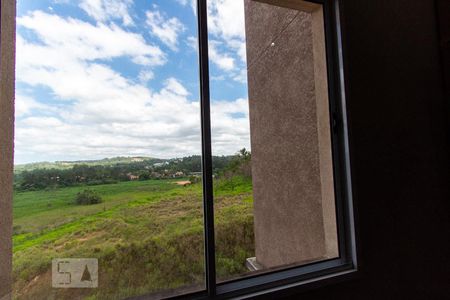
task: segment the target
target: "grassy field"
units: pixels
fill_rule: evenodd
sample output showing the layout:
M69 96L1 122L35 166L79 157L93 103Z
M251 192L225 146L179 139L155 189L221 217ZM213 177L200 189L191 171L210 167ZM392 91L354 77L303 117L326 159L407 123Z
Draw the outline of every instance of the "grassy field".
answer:
M174 180L149 180L88 187L102 195L103 203L86 206L73 205L75 197L85 187L73 187L42 191L24 192L14 194L14 294L16 299L122 299L129 296L189 286L202 286L204 277L203 244L203 225L201 183L187 187L177 186ZM230 180L215 183L217 273L221 280L246 273L245 258L254 256L254 250L251 179L235 177ZM51 259L67 257L94 257L99 259L99 289L51 289Z

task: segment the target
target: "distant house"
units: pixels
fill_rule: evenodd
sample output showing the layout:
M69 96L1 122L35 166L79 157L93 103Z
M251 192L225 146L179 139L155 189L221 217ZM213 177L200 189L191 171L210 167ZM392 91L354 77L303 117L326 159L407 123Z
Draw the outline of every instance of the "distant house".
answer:
M132 173L128 173L127 176L130 181L137 180L139 180L139 176L137 175L133 175Z
M156 172L152 172L151 175L151 177L156 178L160 178L162 175L160 173Z
M58 176L54 177L51 177L51 180L55 181L59 181L60 179L60 177Z
M184 173L180 171L179 171L174 174L176 177L180 177L184 176Z
M85 181L86 178L83 176L77 176L75 177L77 182L80 182Z

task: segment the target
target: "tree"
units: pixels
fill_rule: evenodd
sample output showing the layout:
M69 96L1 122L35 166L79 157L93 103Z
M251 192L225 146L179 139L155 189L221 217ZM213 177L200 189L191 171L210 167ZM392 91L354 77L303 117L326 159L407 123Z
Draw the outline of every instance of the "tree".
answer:
M238 155L242 160L247 161L251 160L251 152L249 152L249 151L245 149L247 148L241 148L243 149L239 150Z
M75 203L78 205L88 205L97 204L102 202L102 198L101 197L97 192L90 190L86 189L81 192L77 193L77 195L75 199Z

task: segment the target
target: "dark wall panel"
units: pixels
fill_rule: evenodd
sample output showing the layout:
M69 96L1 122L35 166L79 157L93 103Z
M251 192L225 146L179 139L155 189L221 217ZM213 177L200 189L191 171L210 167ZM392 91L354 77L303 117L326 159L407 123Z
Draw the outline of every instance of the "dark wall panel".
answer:
M345 42L348 86L348 105L354 175L355 198L359 217L359 228L361 273L358 279L330 286L290 297L294 299L369 299L445 299L450 291L450 228L449 155L447 126L449 113L448 99L444 96L442 65L440 55L435 2L427 0L379 0L373 1L343 0Z

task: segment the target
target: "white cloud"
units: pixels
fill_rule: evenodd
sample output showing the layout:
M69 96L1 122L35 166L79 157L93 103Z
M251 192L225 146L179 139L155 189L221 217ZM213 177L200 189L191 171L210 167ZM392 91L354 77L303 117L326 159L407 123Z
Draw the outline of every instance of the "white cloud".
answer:
M228 78L241 83L246 83L246 53L245 30L244 0L208 0L208 28L210 36L209 49L209 56L212 63L216 65L222 73L215 74L214 70L211 70L213 80L227 76ZM187 44L197 50L196 39L193 37L188 37ZM188 5L191 0L175 0L182 5Z
M249 108L247 99L240 98L234 101L213 101L211 108L212 142L212 150L214 155L231 154L236 152L243 147L250 149L250 139Z
M233 77L234 80L238 82L245 83L247 83L247 70L245 69L241 69L241 71Z
M177 79L172 77L172 78L167 79L165 83L166 83L166 89L171 92L172 92L177 95L182 96L188 96L189 94L189 93L185 88Z
M220 44L220 42L214 40L210 40L209 43L209 57L211 61L221 69L225 71L232 71L235 67L235 62L234 58L229 55L225 53L220 52L219 48Z
M154 78L154 73L150 70L141 70L138 76L139 80L143 83L147 82L152 79Z
M228 39L227 41L227 45L236 52L236 53L240 59L243 64L246 64L246 44L244 40L238 39Z
M210 0L208 3L208 29L212 34L223 37L225 39L232 39L236 38L243 39L245 38L245 27L244 4L244 0Z
M152 34L158 38L166 45L171 49L175 51L179 49L177 47L178 43L178 38L181 32L185 31L185 27L178 19L174 17L170 18L166 18L160 11L154 10L156 11L147 11L146 14L147 19L146 22L150 29Z
M227 78L245 84L247 79L246 66L245 20L244 11L244 0L208 0L208 28L210 36L209 51L210 60L219 68L220 72L212 72L210 77L214 80L224 80ZM237 151L236 147L240 144L239 148L245 147L250 150L250 132L248 100L243 98L233 101L214 101L211 106L212 136L213 154L230 153L231 149Z
M210 43L210 58L221 70L226 72L228 77L233 80L238 82L245 83L243 74L246 68L246 55L245 32L244 0L212 0L208 2L208 25L209 33L216 43ZM217 45L221 45L221 52L218 52ZM214 74L216 77L221 75Z
M186 44L192 49L196 51L198 51L198 40L197 38L193 36L188 36L186 40Z
M24 95L20 93L17 93L15 99L15 116L17 117L21 117L32 114L34 112L39 109L49 109L49 107L36 101L31 97Z
M102 91L91 91L92 96L99 97L96 101L82 97L64 113L53 116L26 116L18 121L16 127L17 160L20 162L39 157L43 160L61 160L99 158L123 155L145 155L168 158L200 153L200 109L198 101L189 101L185 87L176 78L169 78L159 92L152 92L139 85L129 83L124 88L129 91L142 89L142 93L130 94L122 100L121 88L114 88L109 98L104 98ZM213 148L214 154L230 154L235 152L241 147L249 147L248 105L244 98L231 102L212 102L212 120ZM245 114L237 117L233 115L243 113ZM145 95L137 99L144 91ZM86 82L93 79L86 77Z
M17 19L17 25L35 31L41 42L40 44L29 44L23 39L19 35L17 44L18 52L30 49L30 53L20 53L23 65L28 66L37 64L49 67L54 67L75 60L90 60L103 59L107 60L116 57L127 56L132 58L134 62L138 64L154 66L163 64L167 61L166 56L159 47L147 43L141 35L125 31L121 28L113 24L109 26L102 24L93 25L73 18L63 18L56 15L45 13L41 11L36 11L28 15ZM50 56L42 55L44 52Z
M105 22L109 20L120 19L122 20L122 24L126 26L135 25L131 16L130 17L129 9L134 2L131 0L82 0L79 6L82 9L91 17L100 22Z
M197 0L177 0L175 1L184 6L190 5L192 9L194 14L196 14L197 6Z
M16 163L43 160L66 160L89 159L126 155L144 155L167 158L196 154L200 154L200 109L198 99L188 99L191 95L181 81L169 76L158 90L152 90L146 83L153 78L154 67L165 63L167 57L159 48L147 43L141 35L127 32L114 24L106 25L99 23L94 25L74 19L60 17L40 12L34 12L18 19L18 25L33 32L38 39L31 41L17 34L17 79L19 83L48 89L52 99L51 105L43 98L33 98L29 88L18 90L16 107L18 118L16 124ZM233 101L212 102L213 149L215 154L231 154L243 147L249 147L248 103L244 98ZM136 79L129 79L107 64L118 57L128 57L142 69Z

